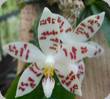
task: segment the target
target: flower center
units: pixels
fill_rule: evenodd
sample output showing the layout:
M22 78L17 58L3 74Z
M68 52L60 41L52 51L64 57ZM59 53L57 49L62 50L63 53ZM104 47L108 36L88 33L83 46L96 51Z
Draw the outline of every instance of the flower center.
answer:
M50 77L54 76L54 66L50 65L52 66L45 66L44 70L43 68L43 73L45 77Z

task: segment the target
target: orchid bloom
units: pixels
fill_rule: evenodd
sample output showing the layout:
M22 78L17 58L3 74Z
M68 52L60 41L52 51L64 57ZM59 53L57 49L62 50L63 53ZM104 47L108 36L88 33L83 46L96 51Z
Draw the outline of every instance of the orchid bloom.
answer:
M42 80L42 85L44 92L45 96L48 98L50 97L54 88L55 82L54 77L53 79L54 74L56 74L61 84L64 88L70 92L75 94L80 95L82 94L81 89L81 83L84 73L83 75L84 69L84 64L82 60L83 58L88 57L92 57L98 54L102 53L102 48L93 43L77 42L65 43L60 36L66 33L68 34L71 30L70 26L69 28L66 19L61 20L63 17L57 14L52 13L48 8L44 8L38 27L38 39L41 50L36 47L32 44L25 42L14 42L4 46L3 49L12 56L25 62L32 63L23 73L20 78L17 88L16 97L19 97L27 94L31 92L37 87L40 82L41 78ZM68 38L64 39L68 42ZM93 15L92 17L89 19L92 19ZM71 32L70 35L72 35Z

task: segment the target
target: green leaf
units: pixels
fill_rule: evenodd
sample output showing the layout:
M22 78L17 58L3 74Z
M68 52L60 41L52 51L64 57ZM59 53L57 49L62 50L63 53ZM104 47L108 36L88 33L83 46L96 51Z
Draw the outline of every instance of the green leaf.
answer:
M41 82L40 83L36 89L30 93L24 96L17 98L15 98L16 90L19 79L19 77L17 77L13 82L11 86L7 92L6 96L5 94L6 99L47 99L44 95ZM64 89L59 82L56 76L54 77L56 82L55 87L53 91L52 96L48 99L75 99L75 96L76 95L72 94Z

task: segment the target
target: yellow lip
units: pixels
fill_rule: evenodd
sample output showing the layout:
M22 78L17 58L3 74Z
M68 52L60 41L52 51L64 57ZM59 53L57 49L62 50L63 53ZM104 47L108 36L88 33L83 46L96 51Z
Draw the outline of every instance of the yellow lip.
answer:
M54 67L52 66L45 66L43 70L43 73L45 77L50 77L54 76Z

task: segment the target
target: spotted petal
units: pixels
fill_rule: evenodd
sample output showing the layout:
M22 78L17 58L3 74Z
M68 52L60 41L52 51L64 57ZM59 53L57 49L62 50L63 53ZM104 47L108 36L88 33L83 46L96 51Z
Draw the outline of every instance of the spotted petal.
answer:
M43 66L42 62L43 63L45 59L44 53L43 55L42 52L36 47L32 44L25 42L12 42L14 43L9 43L9 44L4 46L3 48L5 52L6 52L12 56L18 59L19 59L24 62L36 62L41 66Z
M82 95L81 88L81 84L76 74L75 74L73 65L69 64L71 65L64 65L60 64L56 66L56 73L59 80L63 87L68 91L72 93L74 93L81 96Z
M41 71L36 64L32 64L31 66L27 68L21 76L17 87L16 97L24 96L25 95L33 91L38 85L42 77L43 76Z
M75 33L75 37L76 37L78 41L86 41L90 39L88 38L90 38L99 30L102 25L104 19L105 13L106 12L102 12L102 13L95 15L93 15L87 18L78 25L74 32Z
M101 46L100 46L96 43L92 42L86 43L73 42L69 44L62 44L62 49L57 53L56 58L57 56L56 60L58 63L60 63L58 62L65 64L63 63L70 62L74 62L72 63L77 62L81 60L86 57L93 57L101 54L102 52L103 54L103 50Z
M40 46L40 47L45 54L51 54L56 53L59 47L59 43L60 41L57 37L57 36L59 32L59 26L57 22L56 17L48 8L44 8L44 10L42 14L41 18L39 22L38 31L38 38Z
M62 24L60 29L61 33L59 35L60 39L64 42L75 41L86 41L90 39L100 28L103 22L104 18L105 12L102 12L102 13L95 15L93 15L89 17L84 20L78 25L74 31L73 33L72 28L71 26L65 18L59 15L58 16Z

